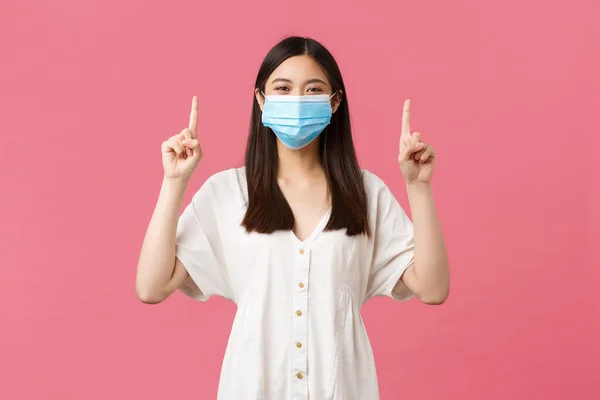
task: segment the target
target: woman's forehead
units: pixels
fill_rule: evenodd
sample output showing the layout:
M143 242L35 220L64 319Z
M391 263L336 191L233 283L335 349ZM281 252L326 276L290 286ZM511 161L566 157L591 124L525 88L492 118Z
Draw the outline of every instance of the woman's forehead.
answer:
M323 81L327 84L329 84L326 72L324 70L313 58L307 55L301 55L288 58L277 67L269 77L268 84L277 79L281 79L290 81L296 84L301 84L310 81L319 80Z

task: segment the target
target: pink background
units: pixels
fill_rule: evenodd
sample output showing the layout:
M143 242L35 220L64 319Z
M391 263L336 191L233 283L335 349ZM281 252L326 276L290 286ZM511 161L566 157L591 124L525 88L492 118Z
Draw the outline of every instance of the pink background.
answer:
M451 258L452 294L445 306L429 307L413 301L401 305L385 298L372 301L363 310L375 352L382 399L599 399L600 388L592 381L600 376L600 259L598 255L600 183L595 151L600 145L600 3L594 0L414 1L268 1L30 1L3 0L0 6L0 177L0 399L213 399L235 305L219 298L204 305L177 294L159 306L145 306L135 298L134 283L137 256L161 181L160 142L186 126L192 94L200 95L199 135L205 154L185 202L209 174L242 164L256 71L267 50L286 34L309 35L323 42L335 55L345 76L360 163L383 178L406 208L407 201L396 160L402 100L413 99L413 127L440 152L434 188Z

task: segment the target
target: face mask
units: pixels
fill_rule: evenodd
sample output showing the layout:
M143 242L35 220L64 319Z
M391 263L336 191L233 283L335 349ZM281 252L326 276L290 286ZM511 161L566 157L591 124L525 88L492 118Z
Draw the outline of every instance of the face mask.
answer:
M332 109L330 100L335 94L331 96L325 95L309 95L303 96L277 95L265 96L265 102L263 107L262 120L263 125L273 130L280 141L287 147L293 150L297 150L306 146L318 137L318 136L330 122L332 114Z

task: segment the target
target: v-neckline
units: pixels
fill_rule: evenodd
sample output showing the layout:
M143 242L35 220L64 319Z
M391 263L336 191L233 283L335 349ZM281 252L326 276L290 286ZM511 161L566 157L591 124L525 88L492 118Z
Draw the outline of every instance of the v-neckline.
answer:
M305 245L312 241L322 232L326 225L329 219L332 208L332 206L330 205L310 235L306 239L302 240L299 239L294 232L293 229L289 231L294 240L301 245Z

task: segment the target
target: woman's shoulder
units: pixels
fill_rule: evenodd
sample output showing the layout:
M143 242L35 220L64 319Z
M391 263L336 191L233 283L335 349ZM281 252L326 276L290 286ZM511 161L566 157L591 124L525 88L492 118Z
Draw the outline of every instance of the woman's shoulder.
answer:
M240 183L246 184L246 178L245 167L239 167L235 168L231 168L217 172L207 178L206 183L214 186L226 188L227 187L235 187L240 185Z
M368 202L371 210L376 210L387 205L390 201L395 200L395 198L392 192L386 183L379 176L374 173L364 169L362 169L364 185L367 193Z
M197 191L194 196L194 200L204 202L209 200L219 206L236 205L241 202L244 203L247 196L247 191L245 171L245 166L238 168L232 168L220 171L209 176Z
M373 192L377 192L383 189L387 189L387 186L383 180L379 176L372 172L366 169L361 169L362 174L365 187L368 193Z

